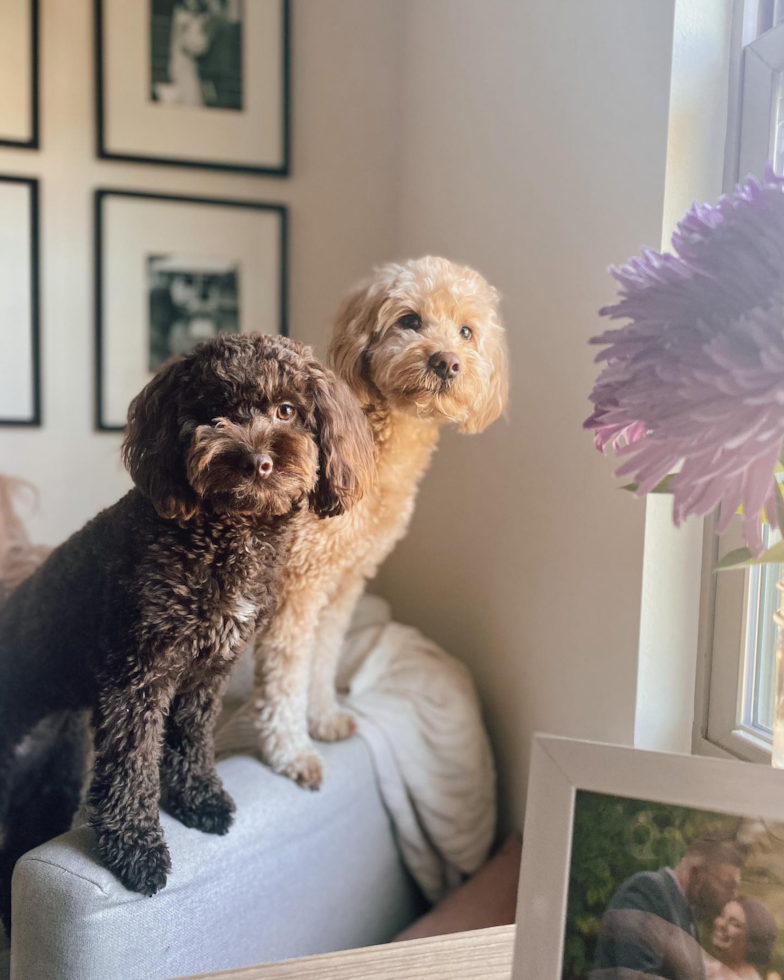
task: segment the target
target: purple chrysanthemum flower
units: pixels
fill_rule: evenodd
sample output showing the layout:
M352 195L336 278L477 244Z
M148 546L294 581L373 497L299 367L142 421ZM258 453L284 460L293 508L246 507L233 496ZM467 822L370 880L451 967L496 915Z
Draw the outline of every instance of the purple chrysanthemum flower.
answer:
M619 302L600 311L601 315L631 322L592 339L591 343L605 346L596 361L606 363L590 397L595 409L584 425L593 430L597 448L610 446L627 459L616 473L634 479L642 496L682 464L671 484L676 525L692 514L702 516L722 504L718 532L723 532L740 504L744 507L743 533L751 552L762 551L761 510L764 505L771 523L777 520L774 471L784 440L784 179L776 178L768 164L763 184L750 177L714 207L693 205L671 239L675 254L648 250L611 273L620 285Z

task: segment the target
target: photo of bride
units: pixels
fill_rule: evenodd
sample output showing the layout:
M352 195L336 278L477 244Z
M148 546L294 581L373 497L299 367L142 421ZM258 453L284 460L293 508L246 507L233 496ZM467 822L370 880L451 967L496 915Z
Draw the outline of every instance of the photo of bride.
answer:
M174 106L222 109L240 111L243 107L242 72L242 0L152 0L150 23L150 92L152 101Z
M760 900L746 896L739 896L724 906L714 922L709 944L714 955L705 954L705 980L781 980L780 974L769 970L778 933L776 922L770 910Z

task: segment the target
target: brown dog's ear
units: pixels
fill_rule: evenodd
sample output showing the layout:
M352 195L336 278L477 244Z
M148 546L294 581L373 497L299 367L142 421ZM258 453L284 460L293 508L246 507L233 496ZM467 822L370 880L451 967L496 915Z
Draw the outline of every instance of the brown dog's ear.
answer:
M164 366L160 371L131 402L128 415L128 423L122 448L123 460L135 484L151 502L159 515L165 518L187 520L199 510L198 498L186 479L185 458L188 422L180 417L180 395L189 379L190 367L188 360L179 359Z
M473 408L471 414L457 427L461 433L471 434L480 433L499 417L504 412L508 400L509 384L507 348L503 329L500 323L495 323L484 339L484 353L490 363L490 374L482 394Z
M310 495L310 508L321 518L338 516L359 500L372 481L375 470L374 444L369 424L357 400L346 384L328 369L320 368L316 374L315 412L318 429L319 459L319 474L317 483Z

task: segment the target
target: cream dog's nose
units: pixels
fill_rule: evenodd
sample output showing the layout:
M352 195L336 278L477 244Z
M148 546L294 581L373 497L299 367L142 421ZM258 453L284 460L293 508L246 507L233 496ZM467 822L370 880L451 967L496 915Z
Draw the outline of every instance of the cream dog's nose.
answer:
M436 352L430 358L428 362L430 369L436 373L441 379L446 381L458 375L461 369L461 363L459 358L455 353L449 352Z

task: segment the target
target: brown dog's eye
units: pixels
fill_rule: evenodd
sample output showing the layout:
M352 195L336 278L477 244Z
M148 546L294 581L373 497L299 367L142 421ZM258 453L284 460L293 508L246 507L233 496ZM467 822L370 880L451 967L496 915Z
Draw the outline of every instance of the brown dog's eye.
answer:
M465 339L469 339L472 337L473 333L472 329L466 325L462 325L460 332L461 337Z
M408 329L417 330L421 327L421 320L420 316L414 313L408 313L399 318L397 322L398 326Z
M295 410L293 406L289 404L281 404L276 411L276 417L284 421L289 421L295 416Z

